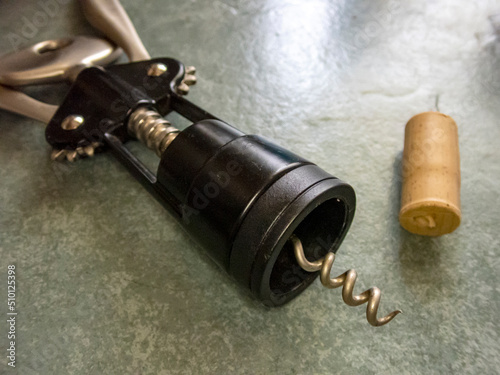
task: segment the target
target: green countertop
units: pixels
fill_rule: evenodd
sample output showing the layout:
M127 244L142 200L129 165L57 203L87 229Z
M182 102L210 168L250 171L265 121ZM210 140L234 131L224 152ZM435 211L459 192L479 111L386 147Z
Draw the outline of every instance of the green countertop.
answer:
M342 301L340 290L325 290L318 280L298 298L281 308L267 309L249 297L194 244L167 213L108 152L73 163L53 163L42 123L0 111L0 271L1 289L0 374L381 374L498 374L500 370L500 265L499 260L500 108L500 5L499 1L346 1L244 0L143 2L122 1L152 57L171 56L198 68L198 84L190 90L189 99L247 133L264 135L312 161L353 186L357 194L357 209L353 225L338 253L333 273L355 268L359 275L356 292L376 284L382 291L380 315L399 307L405 312L385 327L373 328L365 321L365 307L347 307ZM462 182L462 224L455 233L438 238L426 238L407 233L398 222L404 124L416 113L437 109L455 118L459 128ZM0 54L54 37L97 33L85 21L76 2L59 0L1 2L0 7ZM7 367L7 267L15 263L17 282L17 368ZM31 95L58 104L68 86L57 85L28 90ZM154 168L157 157L137 143L130 146L134 153ZM30 33L27 23L35 25L36 30Z

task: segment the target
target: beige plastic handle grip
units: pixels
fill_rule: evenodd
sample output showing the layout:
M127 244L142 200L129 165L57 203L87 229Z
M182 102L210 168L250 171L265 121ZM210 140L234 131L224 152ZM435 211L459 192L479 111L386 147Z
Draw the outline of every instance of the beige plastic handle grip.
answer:
M83 11L88 21L97 29L104 33L110 39L123 49L131 61L149 60L150 56L144 46L127 14L118 0L80 0Z

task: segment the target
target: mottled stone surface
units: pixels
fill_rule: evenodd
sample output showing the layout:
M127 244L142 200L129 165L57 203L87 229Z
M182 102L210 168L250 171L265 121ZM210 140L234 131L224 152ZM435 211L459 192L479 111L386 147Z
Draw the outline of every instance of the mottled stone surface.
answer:
M497 374L500 367L500 266L499 262L500 104L500 42L494 29L500 25L499 1L411 1L355 0L279 1L275 0L171 1L142 2L122 1L152 56L171 56L198 67L199 80L189 99L248 133L262 134L306 157L354 186L359 202L353 226L339 252L334 272L353 266L359 273L358 291L375 284L383 291L381 314L400 307L405 313L384 328L371 328L365 320L363 307L351 308L342 303L340 290L327 291L316 281L303 295L282 308L266 309L248 297L195 246L163 208L108 154L71 164L53 164L40 123L0 111L0 278L2 285L0 312L0 373L5 374L403 374ZM405 232L398 224L400 169L404 124L416 113L437 109L454 117L459 129L462 164L462 224L455 233L439 238L423 238ZM95 32L82 17L75 2L49 0L0 2L0 52L6 53L14 50L12 32L22 39L23 46L50 38ZM6 286L7 264L17 265L18 295L17 369L13 372L6 364ZM68 86L60 85L29 90L34 96L56 104ZM25 22L33 22L38 11L48 15L33 34L26 33ZM141 158L154 166L156 157L137 144L130 147ZM42 5L63 3L52 16Z

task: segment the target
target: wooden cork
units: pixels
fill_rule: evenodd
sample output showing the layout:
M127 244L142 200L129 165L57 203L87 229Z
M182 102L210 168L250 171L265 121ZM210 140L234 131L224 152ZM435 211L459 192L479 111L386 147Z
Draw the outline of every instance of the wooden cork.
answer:
M460 224L461 219L460 196L460 162L457 125L451 117L438 112L426 112L417 115L410 119L406 126L403 159L403 178L401 202L399 217L400 224L407 230L413 233L428 236L438 236L453 232Z

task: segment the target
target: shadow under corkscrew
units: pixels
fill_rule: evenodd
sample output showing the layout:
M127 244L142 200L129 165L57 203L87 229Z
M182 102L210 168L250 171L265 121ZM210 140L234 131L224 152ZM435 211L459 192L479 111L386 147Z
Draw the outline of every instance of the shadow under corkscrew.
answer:
M306 258L302 244L299 238L294 234L289 238L293 245L296 259L299 265L307 272L315 272L320 271L320 280L324 286L331 289L343 286L342 295L344 302L350 306L357 306L367 302L366 316L369 323L373 326L381 326L386 324L403 311L396 310L381 318L377 318L377 314L381 296L381 292L379 288L373 287L358 295L354 295L353 291L357 276L356 271L352 269L347 271L335 278L330 278L331 269L335 260L335 254L329 251L324 258L311 262Z

